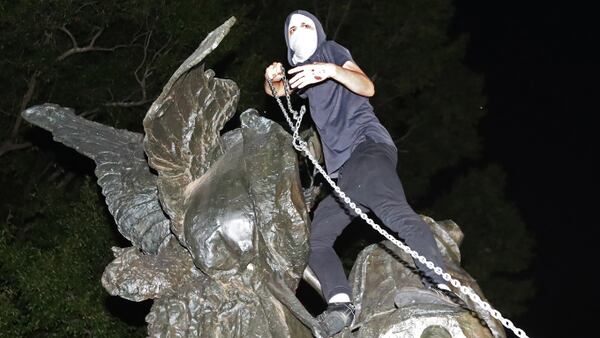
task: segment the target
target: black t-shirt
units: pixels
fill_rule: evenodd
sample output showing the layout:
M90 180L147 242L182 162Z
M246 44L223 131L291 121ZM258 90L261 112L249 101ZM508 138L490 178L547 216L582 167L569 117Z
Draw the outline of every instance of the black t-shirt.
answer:
M337 177L337 171L348 159L354 148L368 136L376 142L385 143L395 146L389 133L376 116L368 98L357 94L351 91L343 85L331 78L312 86L306 87L305 91L298 94L304 98L308 98L311 116L314 121L322 142L327 171L332 177ZM310 57L310 62L325 62L343 66L346 61L354 61L348 49L332 40L324 41L320 54Z

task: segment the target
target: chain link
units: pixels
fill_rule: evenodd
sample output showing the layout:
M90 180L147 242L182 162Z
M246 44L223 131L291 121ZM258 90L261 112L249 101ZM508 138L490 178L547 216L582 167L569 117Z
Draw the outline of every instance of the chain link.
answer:
M523 330L517 327L508 319L503 317L501 313L495 309L487 302L481 299L470 287L466 286L429 260L397 239L379 226L349 198L329 176L313 156L308 149L306 141L302 140L299 134L299 130L302 119L305 113L305 105L301 106L300 113L294 110L291 104L289 84L285 74L285 69L282 67L281 71L283 75L282 81L289 111L290 111L295 122L295 125L290 118L283 104L278 96L271 79L267 79L269 86L293 133L293 146L298 151L304 153L333 189L336 194L362 219L380 234L402 250L450 283L455 288L468 297L514 333L518 338L529 338Z

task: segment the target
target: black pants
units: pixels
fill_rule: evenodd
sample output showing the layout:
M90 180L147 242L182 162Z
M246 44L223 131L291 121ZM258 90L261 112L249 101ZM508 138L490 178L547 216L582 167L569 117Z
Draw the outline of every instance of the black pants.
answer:
M338 186L364 211L372 211L389 228L397 233L404 242L436 265L444 269L445 265L430 228L413 210L407 202L401 182L396 172L397 152L395 148L385 143L377 143L368 138L356 147L348 160L341 168L338 177ZM326 302L336 293L345 293L351 296L351 290L340 260L333 248L335 240L357 215L338 198L332 194L321 201L315 210L311 226L309 265L319 279ZM436 283L443 282L441 278L417 261L415 262L422 272ZM365 231L375 231L365 223Z

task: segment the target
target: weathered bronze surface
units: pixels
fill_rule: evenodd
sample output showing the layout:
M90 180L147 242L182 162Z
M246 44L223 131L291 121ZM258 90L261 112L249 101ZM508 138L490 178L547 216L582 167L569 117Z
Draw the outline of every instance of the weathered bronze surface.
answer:
M387 240L365 248L359 255L350 274L350 279L353 290L353 298L356 308L356 317L354 326L342 333L341 337L435 337L434 333L447 331L450 337L506 337L502 325L468 299L462 297L453 304L445 304L451 299L426 290L422 284L420 275L417 271L412 258ZM462 283L471 287L483 298L483 294L474 279L460 268L460 253L458 249L463 236L458 226L453 221L436 222L428 217L423 217L432 229L448 267L448 272ZM432 332L425 335L427 328Z
M31 107L22 113L26 120L52 132L55 139L96 161L96 174L107 204L119 230L133 245L128 248L112 248L115 258L105 269L101 283L111 294L135 301L155 299L147 318L149 337L321 337L321 328L296 297L295 292L307 265L309 224L308 205L312 205L316 190L303 190L300 183L297 155L291 145L291 137L281 126L249 109L241 113L241 127L221 135L222 127L235 113L240 91L234 81L218 78L200 63L223 39L236 20L231 18L210 34L174 74L149 110L144 120L145 135L116 129L76 116L72 109L50 104ZM422 296L423 287L409 257L384 242L364 249L358 258L350 277L358 312L354 325L337 335L344 337L504 337L503 327L466 299L464 307L444 303L438 294ZM450 221L437 223L427 217L447 261L452 263L452 274L481 293L476 283L460 266L461 229ZM318 141L314 141L313 151L319 153Z

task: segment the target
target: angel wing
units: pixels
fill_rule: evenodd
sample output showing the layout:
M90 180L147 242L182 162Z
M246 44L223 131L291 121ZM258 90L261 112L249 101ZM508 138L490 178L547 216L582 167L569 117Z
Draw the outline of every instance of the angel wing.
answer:
M234 115L239 97L239 90L235 82L231 80L215 78L213 70L204 71L203 65L196 67L210 52L216 48L235 22L236 18L232 17L208 35L193 54L179 67L150 108L144 120L145 137L144 146L150 165L159 173L158 184L160 198L164 209L171 219L171 229L178 236L182 234L186 187L201 176L219 156L223 154L223 146L220 136L220 131L225 123Z
M45 104L32 107L22 112L23 118L31 123L51 132L54 139L72 148L95 161L96 165L95 173L109 209L116 222L119 232L136 246L148 253L157 253L161 245L170 234L169 221L159 204L157 189L157 176L151 172L144 155L142 141L143 135L125 130L119 130L75 115L73 109L53 104Z

